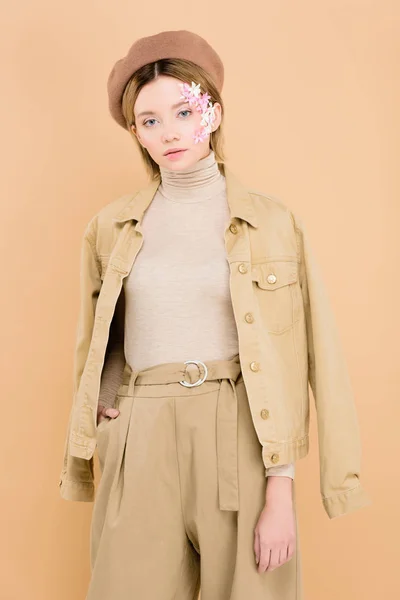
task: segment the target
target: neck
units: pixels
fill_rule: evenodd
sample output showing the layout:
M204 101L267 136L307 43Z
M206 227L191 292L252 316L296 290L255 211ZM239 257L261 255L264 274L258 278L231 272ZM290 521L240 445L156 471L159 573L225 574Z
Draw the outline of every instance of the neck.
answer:
M174 171L160 166L161 181L159 190L166 199L174 201L195 202L211 198L222 190L225 184L225 179L219 169L218 164L215 159L214 151L210 150L209 154L205 157L199 160L195 165L179 171Z

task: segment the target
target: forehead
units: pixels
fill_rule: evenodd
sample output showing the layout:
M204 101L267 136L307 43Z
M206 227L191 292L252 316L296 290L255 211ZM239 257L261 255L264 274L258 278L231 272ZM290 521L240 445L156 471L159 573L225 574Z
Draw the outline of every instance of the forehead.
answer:
M185 104L185 99L183 98L181 89L182 81L173 77L167 76L161 76L156 79L146 84L140 91L136 100L134 110L136 115L139 116L141 112L154 112L158 110L163 110L176 108L179 103Z

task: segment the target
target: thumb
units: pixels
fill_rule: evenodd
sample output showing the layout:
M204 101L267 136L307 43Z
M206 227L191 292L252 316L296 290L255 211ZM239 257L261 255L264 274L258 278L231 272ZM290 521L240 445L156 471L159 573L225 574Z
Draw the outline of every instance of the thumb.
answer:
M119 415L120 411L118 409L111 407L106 407L108 408L104 408L102 412L103 415L108 417L115 418Z
M255 529L254 534L254 547L255 559L258 566L260 559L260 541L258 532Z

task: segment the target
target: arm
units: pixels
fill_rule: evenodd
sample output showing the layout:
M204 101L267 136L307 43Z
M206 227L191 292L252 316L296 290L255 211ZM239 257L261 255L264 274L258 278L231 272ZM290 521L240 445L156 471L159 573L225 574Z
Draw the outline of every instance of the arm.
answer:
M290 463L271 467L265 469L265 474L267 478L266 494L265 498L266 504L274 508L277 506L284 506L291 507L292 499L292 481L294 480L295 470L295 463Z
M88 460L68 455L71 420L74 403L89 350L94 321L96 306L101 286L100 267L95 250L96 228L96 220L92 219L86 228L82 241L80 257L80 306L76 337L73 372L73 403L70 412L64 449L63 465L60 477L59 484L61 497L67 500L86 501L94 501L94 486L93 459Z
M307 233L300 219L290 213L295 229L300 260L300 282L306 321L309 373L309 382L312 389L316 410L318 434L320 473L320 491L324 508L330 519L342 515L372 503L360 482L361 456L361 440L351 385L334 316L321 274L311 249Z

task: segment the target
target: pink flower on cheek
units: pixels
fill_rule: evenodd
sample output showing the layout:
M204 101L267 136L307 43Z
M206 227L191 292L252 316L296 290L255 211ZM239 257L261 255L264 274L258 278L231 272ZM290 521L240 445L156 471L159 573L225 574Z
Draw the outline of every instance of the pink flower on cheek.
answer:
M201 129L196 131L196 132L193 137L196 144L200 142L203 142L207 137L207 133L205 129L203 128Z
M196 144L200 142L203 141L202 138L202 136L196 132L193 137L195 145Z
M196 85L194 81L190 87L187 83L179 84L182 91L182 98L188 101L190 106L194 105L197 111L201 113L203 118L201 122L202 128L196 132L193 136L194 141L196 144L205 140L211 131L211 127L215 119L215 110L212 104L209 100L211 96L207 93L201 94L200 88L200 84Z

